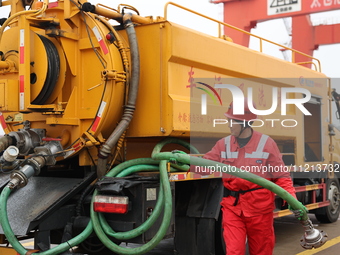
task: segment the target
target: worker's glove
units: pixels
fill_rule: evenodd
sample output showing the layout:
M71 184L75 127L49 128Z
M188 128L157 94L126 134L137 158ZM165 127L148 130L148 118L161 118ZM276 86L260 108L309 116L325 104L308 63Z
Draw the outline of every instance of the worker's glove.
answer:
M300 201L301 207L304 209L299 209L295 210L292 208L290 204L288 204L288 209L293 212L294 216L299 220L301 220L303 215L304 215L304 212L306 212L307 214L308 210Z

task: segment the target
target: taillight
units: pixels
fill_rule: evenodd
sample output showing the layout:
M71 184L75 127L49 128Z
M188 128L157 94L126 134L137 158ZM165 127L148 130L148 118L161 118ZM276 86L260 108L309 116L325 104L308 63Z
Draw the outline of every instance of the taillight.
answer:
M115 196L99 195L95 196L95 197L93 205L94 205L94 211L98 212L111 213L115 213L124 214L128 212L128 201L129 203L128 197L124 196Z

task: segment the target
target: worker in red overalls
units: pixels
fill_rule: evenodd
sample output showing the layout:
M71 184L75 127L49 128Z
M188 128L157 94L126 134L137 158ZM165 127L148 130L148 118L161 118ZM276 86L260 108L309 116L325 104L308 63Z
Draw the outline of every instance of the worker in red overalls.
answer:
M249 251L251 255L272 255L275 242L275 237L273 225L273 210L275 209L274 198L274 193L258 185L243 179L228 175L227 178L223 178L223 184L225 188L224 197L221 202L223 217L222 223L223 227L223 235L226 245L227 255L244 255L246 247L246 239L248 241ZM270 166L277 169L281 169L284 164L280 153L275 141L268 136L255 131L251 127L251 121L258 117L251 112L245 103L245 115L233 115L233 104L231 103L228 110L225 114L228 120L231 135L219 140L211 150L203 156L204 158L224 163L245 170L251 170L255 173L275 183L285 189L296 198L295 191L293 187L289 172L279 171L274 173L269 171ZM267 166L267 171L262 173L263 166Z

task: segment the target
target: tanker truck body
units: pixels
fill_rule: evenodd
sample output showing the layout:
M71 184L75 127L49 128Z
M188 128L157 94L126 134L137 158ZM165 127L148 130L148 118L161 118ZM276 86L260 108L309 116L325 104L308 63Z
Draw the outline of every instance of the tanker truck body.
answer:
M134 7L122 4L116 9L99 4L95 6L85 1L2 1L2 6L11 6L10 15L2 20L0 31L0 122L5 134L0 140L1 158L1 189L9 190L7 195L1 195L5 210L2 210L1 231L3 244L10 242L14 248L0 247L7 254L25 254L26 250L16 242L16 238L34 238L34 249L45 252L54 247L50 254L61 254L76 245L80 254L104 254L105 248L120 254L129 254L117 246L122 242L143 244L134 254L141 254L155 247L161 239L174 237L176 254L223 254L223 242L220 234L221 228L220 201L223 195L222 172L215 169L200 174L189 171L188 165L172 159L165 165L152 157L161 151L172 151L191 154L204 154L222 137L229 134L228 124L223 114L237 95L253 99L259 114L253 124L255 129L270 136L277 142L287 168L291 173L299 200L322 222L335 222L339 215L339 131L333 121L340 97L331 87L330 80L320 72L320 63L311 57L314 68L306 68L304 63L294 63L294 55L303 53L286 48L292 52L292 62L284 61L254 50L237 45L227 35L210 36L168 21L166 17L169 5L199 14L173 3L166 4L164 18L142 17ZM291 214L281 197L277 197L274 218ZM98 229L97 225L108 226L110 234L104 238L102 228ZM215 22L220 27L229 25L201 15ZM257 37L261 43L270 41Z

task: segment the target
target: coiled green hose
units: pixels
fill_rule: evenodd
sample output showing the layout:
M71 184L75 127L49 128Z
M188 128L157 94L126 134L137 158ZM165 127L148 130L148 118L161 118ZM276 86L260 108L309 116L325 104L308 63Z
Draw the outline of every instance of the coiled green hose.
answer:
M106 221L99 221L99 213L93 211L91 207L91 219L93 223L94 229L98 237L106 247L118 254L142 254L154 248L163 238L166 233L170 223L172 211L172 197L170 185L168 178L167 169L167 160L162 160L159 165L160 177L160 192L163 192L163 197L161 194L159 197L153 215L158 216L162 207L159 205L163 205L164 213L163 220L159 229L155 236L147 243L142 246L135 248L126 248L119 246L110 240L108 236L109 235L121 240L130 239L141 234L151 227L154 221L158 218L154 216L154 220L150 220L151 216L148 220L143 223L140 227L130 231L122 233L115 233L107 223ZM93 197L99 192L96 190Z

